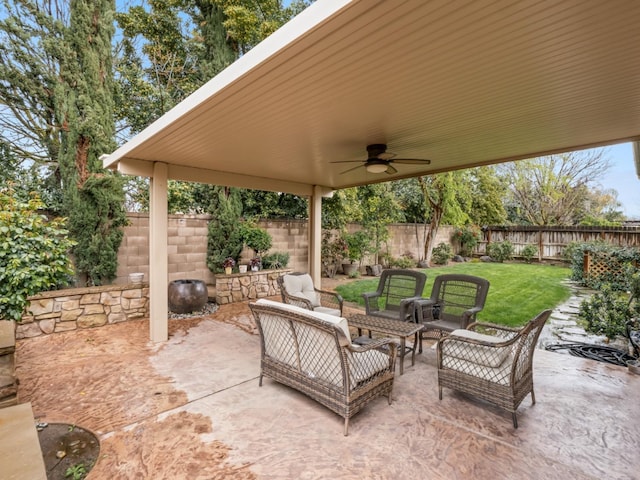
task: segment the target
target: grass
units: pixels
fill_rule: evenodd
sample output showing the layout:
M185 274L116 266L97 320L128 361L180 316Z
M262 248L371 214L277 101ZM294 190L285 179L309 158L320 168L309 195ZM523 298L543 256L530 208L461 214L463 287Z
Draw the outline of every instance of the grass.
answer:
M436 276L443 273L456 273L473 275L490 280L490 286L484 309L477 316L477 320L516 327L524 325L542 310L553 308L570 297L570 289L562 282L570 276L570 268L549 265L514 263L492 263L470 262L422 270L428 275L423 297L428 297ZM339 286L335 289L347 301L365 306L361 294L377 290L378 278L358 281Z

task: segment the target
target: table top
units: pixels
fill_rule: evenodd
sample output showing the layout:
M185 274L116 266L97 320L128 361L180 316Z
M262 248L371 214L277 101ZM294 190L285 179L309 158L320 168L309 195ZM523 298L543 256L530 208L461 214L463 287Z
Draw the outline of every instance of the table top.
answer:
M371 330L388 335L407 336L413 335L423 329L423 325L414 323L362 314L356 314L348 317L348 324L352 327Z

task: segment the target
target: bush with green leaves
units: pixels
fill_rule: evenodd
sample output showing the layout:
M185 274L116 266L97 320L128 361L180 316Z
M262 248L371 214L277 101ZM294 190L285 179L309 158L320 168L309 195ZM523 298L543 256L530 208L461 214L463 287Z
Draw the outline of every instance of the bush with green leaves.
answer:
M453 238L459 242L460 246L460 254L467 257L472 255L474 249L478 244L482 236L480 228L474 225L469 225L457 228L453 234Z
M266 230L260 227L252 221L245 221L241 226L242 238L247 247L253 249L256 257L261 256L271 248L272 244L272 237Z
M389 266L392 267L403 269L411 268L416 266L416 262L412 255L408 254L404 254L397 258L389 257L388 262L389 260Z
M635 270L634 265L640 265L640 249L613 245L602 242L584 242L586 243L570 244L571 260L571 279L585 286L599 290L602 285L608 284L614 291L627 291L630 287L631 275ZM584 255L588 250L592 263L604 263L611 267L597 275L584 275Z
M512 243L507 240L500 242L491 243L487 245L487 254L496 262L502 263L507 260L511 260L513 258L514 248Z
M287 252L273 252L262 257L262 262L263 268L268 269L280 269L285 268L288 266L290 259L290 254Z
M537 246L530 244L528 244L522 249L521 254L526 263L531 263L533 260L538 254L538 250Z
M442 242L432 249L432 260L434 264L441 265L446 265L453 255L451 246L446 243Z
M62 219L49 220L38 211L43 205L38 197L33 197L26 203L17 200L10 189L0 191L0 319L19 321L29 303L27 298L38 293L65 286L70 282L73 271L69 257L69 251L76 244L68 236L65 223Z
M353 233L344 232L343 237L347 247L347 257L351 263L359 262L360 263L367 253L371 250L372 244L371 239L367 233L367 232L361 230Z
M587 325L586 330L595 334L600 334L612 339L619 335L624 335L626 331L626 325L628 321L635 317L640 316L640 303L636 302L633 305L628 295L615 290L608 284L603 284L599 292L581 303L579 313L581 318L587 321Z

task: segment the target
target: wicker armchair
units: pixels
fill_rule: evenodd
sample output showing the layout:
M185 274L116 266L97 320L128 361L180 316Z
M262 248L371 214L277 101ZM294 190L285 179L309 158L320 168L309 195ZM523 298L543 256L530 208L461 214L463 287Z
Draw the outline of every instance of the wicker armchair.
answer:
M425 325L419 337L419 352L422 352L422 338L438 339L457 329L464 329L476 319L477 313L483 310L490 284L488 280L475 276L460 274L444 274L436 277L430 297L415 302L416 321Z
M551 314L551 310L544 310L520 330L491 324L473 323L465 330L456 330L439 340L437 347L438 384L440 401L442 398L442 389L445 387L464 392L488 401L511 412L514 428L518 427L516 413L517 408L527 394L531 393L532 403L535 404L532 361L538 338L546 321ZM481 330L492 334L480 333L475 330Z
M277 282L280 290L283 303L295 305L305 309L337 316L342 316L343 304L343 298L338 294L334 292L320 290L314 287L313 282L309 274L298 272L284 275L277 278Z
M414 307L413 302L421 298L427 278L425 274L419 271L399 269L387 269L382 271L376 292L362 293L365 301L366 314L376 316L404 321L413 320Z

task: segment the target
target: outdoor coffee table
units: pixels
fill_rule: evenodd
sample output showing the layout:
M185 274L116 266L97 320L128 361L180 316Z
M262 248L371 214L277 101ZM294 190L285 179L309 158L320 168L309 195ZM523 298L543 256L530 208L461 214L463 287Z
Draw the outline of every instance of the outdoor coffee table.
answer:
M400 338L400 375L403 375L403 367L404 357L409 349L412 351L412 367L415 363L415 348L418 343L418 334L423 327L423 325L411 322L407 322L362 314L356 314L348 318L348 322L350 327L358 328L358 335L361 335L363 329L380 333L386 335ZM413 347L406 347L406 339L413 335L414 341ZM354 340L354 343L362 342L362 336L358 339Z

